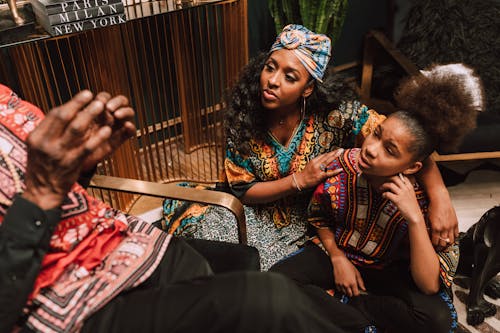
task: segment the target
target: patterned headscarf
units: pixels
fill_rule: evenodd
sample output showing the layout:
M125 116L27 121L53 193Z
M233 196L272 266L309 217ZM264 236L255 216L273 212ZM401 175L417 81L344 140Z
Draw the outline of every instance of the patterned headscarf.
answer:
M322 34L317 34L300 25L290 24L285 27L272 46L270 52L282 49L292 50L297 57L314 79L321 82L331 55L331 42L330 38Z

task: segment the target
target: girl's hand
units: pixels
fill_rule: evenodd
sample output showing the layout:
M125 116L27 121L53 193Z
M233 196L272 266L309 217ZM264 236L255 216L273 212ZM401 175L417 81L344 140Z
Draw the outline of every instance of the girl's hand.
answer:
M412 182L405 176L400 174L392 177L389 181L383 184L379 189L383 192L382 196L395 204L403 217L410 223L418 223L423 221L423 216L418 203Z
M343 153L344 149L340 148L333 151L320 155L308 162L305 168L300 172L296 173L296 177L299 187L302 189L312 188L315 187L326 179L334 176L340 173L343 169L327 170L328 166Z
M366 291L363 279L362 279L361 275L355 266L343 255L338 255L330 258L332 263L334 274L334 279L337 290L351 297L360 295L359 289Z

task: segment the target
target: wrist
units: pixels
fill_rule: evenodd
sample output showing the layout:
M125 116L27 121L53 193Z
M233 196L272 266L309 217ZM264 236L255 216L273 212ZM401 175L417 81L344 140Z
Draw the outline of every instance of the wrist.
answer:
M418 216L415 216L408 219L407 219L409 227L410 226L415 226L419 225L426 226L425 221L422 215Z
M332 263L346 258L344 253L338 249L332 249L329 253L330 260Z
M430 191L427 187L426 192L429 199L430 200L434 200L439 203L440 200L449 200L450 198L448 190L444 187L439 186L435 186Z
M300 184L297 176L296 173L292 173L291 178L292 176L292 181L293 185L297 191L301 192L303 188Z

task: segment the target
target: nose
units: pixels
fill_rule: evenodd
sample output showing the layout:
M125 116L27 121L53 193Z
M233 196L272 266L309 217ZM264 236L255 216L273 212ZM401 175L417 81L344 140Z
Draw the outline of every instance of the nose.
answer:
M375 142L370 142L372 143L367 143L365 146L365 152L367 156L368 157L373 158L371 159L376 158L377 154L377 143Z
M269 75L268 79L268 83L269 87L275 87L279 86L279 74L277 71Z

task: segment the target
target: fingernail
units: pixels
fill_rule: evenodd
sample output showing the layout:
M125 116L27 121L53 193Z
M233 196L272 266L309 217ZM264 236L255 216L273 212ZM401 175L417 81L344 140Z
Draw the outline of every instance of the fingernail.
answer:
M338 168L333 171L337 172L341 172L345 170L342 168Z

